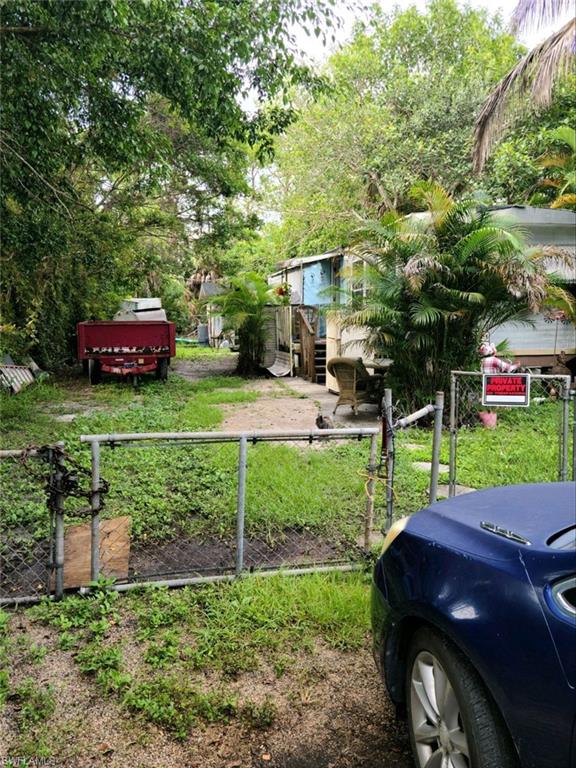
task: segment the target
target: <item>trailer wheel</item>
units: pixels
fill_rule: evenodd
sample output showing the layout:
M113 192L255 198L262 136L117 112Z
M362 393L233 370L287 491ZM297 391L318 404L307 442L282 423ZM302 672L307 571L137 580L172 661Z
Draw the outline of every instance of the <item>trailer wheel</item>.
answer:
M156 378L162 381L166 381L168 377L168 371L169 361L167 358L163 358L158 360L156 370Z
M100 361L92 359L88 360L88 376L90 384L93 385L100 383L101 379L101 366Z

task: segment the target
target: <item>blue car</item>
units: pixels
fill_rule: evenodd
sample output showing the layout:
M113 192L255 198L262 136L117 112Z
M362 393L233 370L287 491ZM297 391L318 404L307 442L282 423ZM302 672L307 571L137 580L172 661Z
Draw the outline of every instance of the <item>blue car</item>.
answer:
M493 488L442 501L392 525L375 568L372 595L372 618L375 659L399 715L406 717L416 767L425 768L576 768L576 484L567 482Z

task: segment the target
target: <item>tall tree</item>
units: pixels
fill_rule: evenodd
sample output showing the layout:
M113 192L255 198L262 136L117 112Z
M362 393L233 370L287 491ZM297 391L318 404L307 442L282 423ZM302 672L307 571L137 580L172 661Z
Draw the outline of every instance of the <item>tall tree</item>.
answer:
M576 125L576 80L567 80L556 89L553 101L549 107L543 111L534 108L526 112L511 131L504 136L489 158L482 174L481 183L491 199L499 203L528 203L534 205L549 205L555 196L553 188L543 184L548 175L538 159L544 154L557 154L557 150L562 148L552 138L553 132L560 127Z
M397 208L406 212L414 208L407 191L419 179L433 178L455 194L468 189L474 183L470 155L475 114L491 86L518 60L522 50L497 18L491 18L485 12L459 6L454 0L432 0L423 13L414 8L389 14L378 13L358 28L351 43L331 58L326 73L333 87L315 103L303 98L299 118L278 142L279 146L269 199L283 218L285 255L319 252L346 243L361 217Z
M244 142L270 147L270 136L283 128L293 115L289 104L264 110L256 105L286 94L293 85L315 85L316 79L296 61L293 24L302 23L312 29L330 18L331 0L243 0L223 3L212 0L79 0L69 3L53 0L15 0L0 7L2 113L0 128L3 324L27 345L32 344L46 363L56 363L68 354L76 320L104 311L125 291L152 250L153 241L167 239L184 247L206 237L224 237L239 218L230 203L238 193L246 193ZM250 111L246 106L250 100L257 106Z
M542 110L550 105L556 83L564 76L574 71L574 62L576 30L576 16L529 52L506 74L487 98L477 119L475 130L474 157L475 168L478 172L482 170L494 144L513 120L516 112L527 106L529 95L531 104ZM512 23L513 29L520 30L533 26L537 27L555 21L566 11L575 9L573 0L519 0L513 14Z

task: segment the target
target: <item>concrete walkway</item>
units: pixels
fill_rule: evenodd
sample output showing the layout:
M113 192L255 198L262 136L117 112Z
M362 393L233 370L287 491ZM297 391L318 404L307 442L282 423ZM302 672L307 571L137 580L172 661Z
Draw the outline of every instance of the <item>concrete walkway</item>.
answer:
M354 415L351 407L347 405L340 406L334 416L333 412L338 396L329 392L324 385L310 382L299 377L277 379L285 386L297 394L311 399L317 404L323 415L332 418L335 427L343 427L350 428L354 427L367 428L379 427L381 423L377 413L377 406L368 404L359 407L358 414Z

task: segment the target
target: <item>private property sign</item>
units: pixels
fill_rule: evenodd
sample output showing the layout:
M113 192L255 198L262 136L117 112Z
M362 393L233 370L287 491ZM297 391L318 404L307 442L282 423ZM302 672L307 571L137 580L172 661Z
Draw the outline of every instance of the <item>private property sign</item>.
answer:
M482 405L489 406L514 406L527 407L530 403L530 374L483 374Z

